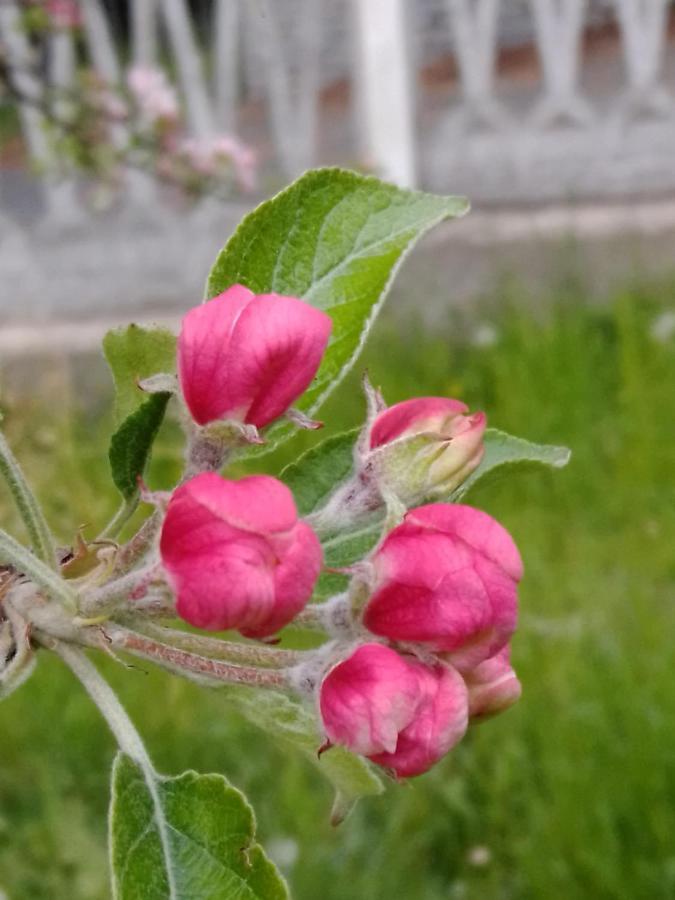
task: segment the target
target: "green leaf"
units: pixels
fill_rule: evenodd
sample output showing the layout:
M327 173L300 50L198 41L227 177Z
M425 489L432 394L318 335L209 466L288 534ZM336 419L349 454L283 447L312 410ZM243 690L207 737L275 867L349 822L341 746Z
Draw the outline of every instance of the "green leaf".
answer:
M521 438L515 437L497 429L489 428L485 434L485 454L478 468L455 490L449 499L453 502L466 501L466 497L480 481L482 487L489 485L502 477L544 466L562 468L570 461L571 451L566 447L533 443Z
M133 324L127 327L108 332L103 341L103 349L114 378L116 393L115 409L118 428L111 438L109 457L114 482L131 511L137 492L137 479L144 472L170 397L169 393L148 394L140 390L138 382L160 372L173 372L175 368L176 338L170 331L160 328L143 328Z
M152 395L130 415L126 418L112 437L109 450L109 457L114 483L126 501L136 495L138 488L138 477L143 475L154 441L164 416L167 404L171 395L166 392Z
M132 324L126 327L108 331L103 340L103 351L112 373L116 388L115 414L118 424L122 422L138 408L147 398L147 394L140 390L138 382L154 374L175 372L176 364L176 337L168 329L157 327L146 328Z
M297 405L312 417L355 362L397 271L410 249L428 229L445 219L463 215L469 208L465 198L445 197L401 189L373 178L338 169L321 169L306 173L295 183L245 217L216 260L207 281L206 296L210 299L238 282L259 294L273 292L299 297L329 314L334 322L331 340L314 382Z
M339 484L349 476L353 467L353 448L360 430L356 428L331 437L308 450L295 461L284 468L279 477L292 490L300 515L306 516L320 508Z
M308 707L279 692L258 690L244 686L234 686L225 689L228 696L251 722L303 752L335 787L336 795L332 818L335 824L342 820L361 797L383 792L383 785L373 766L365 759L351 753L342 747L335 746L319 756L317 752L323 740L316 717Z
M255 821L253 811L243 795L218 774L201 775L190 771L172 779L146 772L126 755L118 754L113 767L110 827L110 842L114 900L243 900L286 900L289 896L286 885L255 839Z

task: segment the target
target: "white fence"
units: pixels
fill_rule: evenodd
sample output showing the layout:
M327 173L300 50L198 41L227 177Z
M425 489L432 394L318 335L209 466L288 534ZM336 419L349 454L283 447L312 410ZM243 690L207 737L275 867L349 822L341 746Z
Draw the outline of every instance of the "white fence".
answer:
M532 201L645 194L675 189L675 48L668 35L672 5L670 0L212 0L194 17L186 0L129 0L129 34L121 33L103 0L81 0L86 61L111 83L124 82L123 64L164 64L175 75L191 133L198 137L243 129L261 148L268 168L287 179L308 166L328 162L359 163L400 183L468 193L485 201ZM61 30L49 36L44 55L48 81L64 88L73 83L78 62L72 34ZM24 63L31 49L18 24L19 0L0 0L0 37L15 64ZM21 126L32 157L48 163L49 152L38 112L23 108ZM67 209L68 186L44 183L52 213ZM435 63L446 65L445 76L432 79Z

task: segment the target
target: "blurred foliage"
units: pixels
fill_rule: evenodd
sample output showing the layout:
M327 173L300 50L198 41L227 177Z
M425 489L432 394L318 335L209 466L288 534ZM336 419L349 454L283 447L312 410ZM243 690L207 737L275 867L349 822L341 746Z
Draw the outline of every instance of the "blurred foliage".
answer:
M362 804L338 830L328 826L329 789L304 760L274 745L229 709L221 697L158 672L101 662L148 741L160 771L222 771L247 793L257 810L261 839L288 874L297 900L360 898L371 900L511 900L589 898L669 898L675 896L675 757L671 749L675 725L675 606L673 427L675 419L675 336L653 327L675 295L675 284L628 288L598 308L584 306L580 286L570 281L533 311L509 298L514 289L505 287L496 314L486 304L478 320L450 321L431 336L414 324L379 326L361 364L324 410L325 433L356 424L364 411L357 378L365 365L390 402L421 393L452 395L487 411L491 424L535 441L567 444L575 454L567 470L516 478L474 498L513 531L525 558L521 626L514 642L514 661L524 685L523 700L509 713L475 729L459 749L432 773ZM44 657L31 681L0 708L0 887L14 900L101 900L108 896L105 839L108 778L114 743L96 711L56 660ZM113 424L101 398L89 396L81 409L77 376L66 366L55 389L58 402L13 403L8 391L2 396L9 437L64 541L84 522L92 534L114 512L115 498L104 450ZM168 486L179 472L177 425L167 421L149 480L151 486ZM261 462L272 472L318 438L305 433ZM0 519L19 536L20 530L2 491Z

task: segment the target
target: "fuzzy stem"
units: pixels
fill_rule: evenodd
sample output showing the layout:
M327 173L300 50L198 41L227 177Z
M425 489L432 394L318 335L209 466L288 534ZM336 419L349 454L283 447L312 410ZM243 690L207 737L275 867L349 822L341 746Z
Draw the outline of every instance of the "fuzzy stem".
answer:
M80 600L80 611L84 617L94 617L110 612L128 598L135 590L143 588L143 593L154 578L158 576L159 572L157 565L153 564L143 569L138 569L114 579L100 587L82 594Z
M292 625L311 630L319 631L334 637L350 637L354 635L357 625L352 614L350 598L347 592L333 596L320 604L309 604L294 620Z
M111 687L80 649L54 640L50 645L77 677L105 719L115 738L121 751L135 762L141 770L154 807L153 823L157 829L163 854L169 864L171 853L171 838L158 788L159 779L140 735ZM178 896L173 880L171 866L167 865L169 881L167 897Z
M133 621L133 628L147 637L169 646L195 653L206 657L238 663L247 663L272 668L285 668L298 664L305 656L304 652L260 645L227 641L157 625L146 621Z
M68 584L27 549L8 534L0 529L0 564L8 564L12 566L20 573L24 574L49 596L57 600L70 610L75 611L76 605L75 596Z
M124 613L134 617L134 622L137 615L142 621L146 618L151 618L161 620L176 619L175 599L170 594L168 587L162 587L154 586L147 595L140 599L135 603L134 608Z
M139 495L137 491L132 497L124 500L110 521L99 535L97 540L113 540L118 536L138 507L139 501Z
M326 626L324 610L322 608L324 604L310 604L297 614L288 627L319 632L326 633Z
M368 470L356 474L337 486L324 505L305 518L321 539L357 528L361 529L363 525L374 519L383 502L381 494L376 481Z
M44 563L56 572L58 568L53 538L41 508L26 481L22 471L4 436L0 432L0 473L5 479L14 499L16 506L27 529L35 555Z
M121 548L116 561L114 571L116 575L121 575L131 570L153 542L162 524L162 513L156 509L143 523L136 534Z
M178 674L198 676L202 679L212 682L247 685L270 688L288 688L288 677L284 671L259 669L251 666L236 666L173 647L119 626L105 627L105 634L112 647L153 662Z
M81 682L85 689L104 717L116 739L121 751L127 755L143 769L144 773L151 773L154 779L154 771L143 741L114 691L81 649L57 640L49 641L50 648L60 656Z

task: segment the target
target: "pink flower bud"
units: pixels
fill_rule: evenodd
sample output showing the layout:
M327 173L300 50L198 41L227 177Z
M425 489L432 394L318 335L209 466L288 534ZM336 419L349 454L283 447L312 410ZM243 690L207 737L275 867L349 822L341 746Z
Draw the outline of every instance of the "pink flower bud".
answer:
M163 70L149 66L134 66L129 71L127 78L127 84L141 114L152 124L160 120L173 121L177 119L179 114L179 105L177 97Z
M280 481L268 476L252 476L237 481L227 480L214 473L202 473L175 490L169 502L160 540L160 553L169 581L177 595L177 613L187 622L201 628L217 630L234 628L251 637L263 637L272 634L290 622L310 597L321 567L322 553L318 539L307 524L299 520L291 493Z
M461 676L451 667L440 664L432 668L425 666L412 657L403 657L388 647L377 644L364 644L349 657L330 670L321 686L319 701L321 715L328 740L344 745L354 752L368 756L375 762L393 770L401 777L411 777L427 770L461 739L467 727L467 691Z
M373 761L392 770L400 777L412 777L423 773L429 769L460 741L466 732L468 715L466 687L459 673L450 666L440 664L433 669L417 664L420 679L421 701L413 722L401 732L396 749L393 753L382 753L370 757Z
M50 20L50 24L57 29L72 29L81 27L83 23L81 10L76 0L46 0L45 9Z
M243 190L250 191L256 187L256 178L257 158L254 150L234 136L228 135L221 135L213 140L212 151L216 160L223 160L233 167L237 182Z
M409 511L401 525L393 529L373 556L374 590L364 612L364 624L372 632L392 640L419 642L436 651L447 652L449 661L462 670L474 667L500 650L507 642L515 629L517 617L517 583L522 576L522 565L518 551L508 532L488 514L468 506L448 504L432 504Z
M498 653L464 675L469 693L469 713L471 719L486 718L498 714L513 705L521 697L522 687L510 663L510 649L507 645Z
M378 467L384 480L398 496L410 502L417 502L436 493L450 493L479 465L484 453L483 438L486 426L486 417L483 411L467 416L468 409L463 403L449 398L428 397L413 399L396 404L380 413L375 419L369 433L370 451L378 450Z
M194 420L201 425L223 418L233 419L261 428L280 416L306 390L317 371L327 344L332 324L329 316L300 300L275 294L255 295L244 286L235 285L217 297L193 309L184 317L178 343L178 372L183 395Z
M347 746L352 751L366 756L383 752L394 752L398 742L399 733L413 722L420 699L420 682L417 671L400 655L386 646L372 643L360 646L352 655L334 667L323 681L320 694L320 710L326 733L331 741Z
M385 444L402 437L427 431L442 434L451 431L456 420L468 411L468 407L460 401L448 398L432 397L423 397L408 400L393 405L377 415L370 429L370 445L371 449Z

